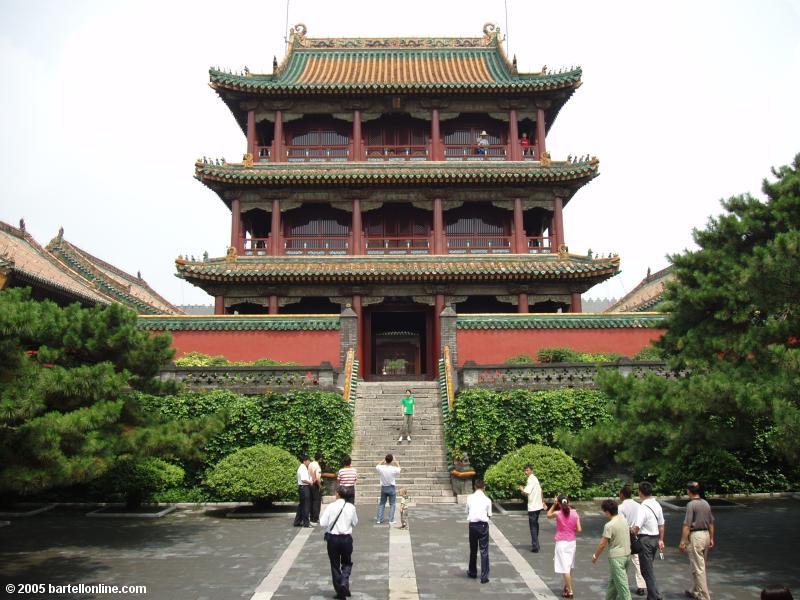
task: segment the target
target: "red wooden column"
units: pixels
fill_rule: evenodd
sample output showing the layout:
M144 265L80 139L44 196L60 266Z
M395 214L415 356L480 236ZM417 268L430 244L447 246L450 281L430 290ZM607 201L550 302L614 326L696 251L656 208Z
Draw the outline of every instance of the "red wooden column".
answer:
M443 151L441 144L440 119L439 109L433 107L431 115L431 155L430 159L435 161L444 160Z
M550 235L554 237L554 249L557 253L560 249L561 245L565 244L562 208L563 210L563 203L561 197L556 197L554 200L554 204L553 225L556 233Z
M360 199L353 199L352 204L352 233L353 247L350 254L357 255L363 255L364 253L362 234L362 217L360 203Z
M362 299L361 295L355 294L352 298L352 308L357 317L357 345L358 343L357 357L362 373L365 366L363 359L363 351L365 343L363 331L364 330L362 304Z
M230 245L236 250L237 254L242 252L242 229L240 205L240 198L234 198L231 203L232 220L231 225L231 241Z
M350 160L357 161L363 161L362 136L361 110L355 109L353 115L353 126L352 130L353 146L353 156Z
M279 200L273 198L272 205L271 223L270 244L270 254L274 256L278 256L282 254L281 229L281 221L280 204Z
M515 198L513 202L513 220L514 242L514 253L521 254L527 254L527 242L526 233L524 227L523 208L521 198Z
M510 109L509 114L509 129L508 138L509 136L508 145L509 149L508 154L508 159L514 161L521 160L521 149L519 144L518 118L516 109Z
M433 202L433 254L438 255L446 253L444 239L443 210L441 198L435 198Z
M268 310L270 315L274 315L278 314L278 295L270 295L268 299Z
M224 296L215 296L215 302L214 315L225 315Z
M518 313L529 313L528 293L520 293L518 296Z
M571 292L571 304L570 311L573 313L578 313L582 312L582 303L581 294L577 292Z
M256 146L257 146L256 126L255 117L255 110L253 109L248 111L247 118L247 148L246 152L252 154L253 160L257 160Z
M543 108L537 108L536 129L536 152L535 159L539 160L541 156L546 150L546 146L545 142L546 134L545 112Z
M271 162L281 162L283 155L283 132L282 113L279 109L275 111L274 133L272 158Z

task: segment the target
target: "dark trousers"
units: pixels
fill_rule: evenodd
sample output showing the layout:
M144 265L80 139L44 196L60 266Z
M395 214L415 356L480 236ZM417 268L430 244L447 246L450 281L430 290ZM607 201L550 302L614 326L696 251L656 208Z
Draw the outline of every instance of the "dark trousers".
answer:
M477 577L477 556L478 548L480 548L481 564L481 572L480 577L481 581L487 581L489 576L489 553L488 549L489 539L489 524L485 522L469 522L469 541L470 549L468 571L470 577Z
M319 522L321 503L321 488L319 484L312 484L310 487L310 520L313 522Z
M306 485L299 485L299 501L297 511L294 522L294 526L309 526L311 497L310 486Z
M541 510L535 511L528 511L528 519L531 538L531 549L537 551L540 549L538 537L539 535L539 518Z
M330 535L327 542L327 550L331 568L332 580L334 589L337 595L344 596L349 590L349 580L352 569L352 563L353 539L351 535Z
M641 535L640 533L639 538L642 543L643 548L639 555L640 569L646 584L647 592L647 600L657 600L660 598L655 579L653 565L658 547L658 541L659 537L656 535Z

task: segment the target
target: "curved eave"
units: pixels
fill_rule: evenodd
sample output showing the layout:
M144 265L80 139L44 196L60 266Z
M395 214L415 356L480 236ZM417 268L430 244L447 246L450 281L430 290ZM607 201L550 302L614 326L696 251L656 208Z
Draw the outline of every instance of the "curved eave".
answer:
M213 189L222 186L278 186L405 185L518 184L543 183L586 182L598 175L598 160L582 163L554 162L549 166L520 162L487 163L480 166L465 163L443 162L429 162L403 166L381 163L373 163L369 166L359 163L330 163L324 164L294 163L247 167L238 164L218 165L195 163L195 177Z
M213 88L219 91L225 90L253 96L289 96L354 94L363 95L383 95L389 93L399 93L420 95L429 94L474 94L478 93L495 94L520 94L575 89L581 85L581 70L554 75L534 76L528 78L508 81L488 82L399 83L344 83L308 84L285 83L275 80L270 76L245 76L220 72L212 69L210 73L210 83Z
M506 258L490 257L470 258L447 256L418 259L407 257L402 260L377 257L318 257L302 259L290 258L237 258L234 262L216 258L206 262L188 262L182 259L176 260L177 276L191 282L244 283L288 283L295 282L330 283L446 282L530 281L560 280L599 281L615 275L619 272L619 258L593 259L578 257L561 258L555 255L550 260L532 259L523 255L512 255Z

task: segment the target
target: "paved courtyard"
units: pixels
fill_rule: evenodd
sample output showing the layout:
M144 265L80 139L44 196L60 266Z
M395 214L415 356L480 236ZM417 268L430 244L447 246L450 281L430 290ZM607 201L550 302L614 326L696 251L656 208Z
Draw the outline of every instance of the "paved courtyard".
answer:
M212 511L180 510L162 519L89 519L80 510L62 508L0 527L0 590L11 584L92 584L146 586L147 594L127 595L75 593L12 594L7 597L87 600L91 598L140 598L174 600L285 599L317 599L333 597L327 557L321 529L293 529L290 514L261 519L227 519ZM523 513L496 515L492 524L490 584L483 585L466 577L467 529L462 505L412 507L410 533L374 523L374 506L357 506L361 521L355 532L354 570L351 586L355 600L387 599L402 600L456 598L558 598L562 583L553 572L553 523L543 520L541 530L542 552L530 554L527 518ZM717 546L710 563L710 585L715 600L755 598L761 588L771 584L787 585L800 591L797 540L800 535L800 500L783 499L748 502L744 508L717 511ZM579 537L574 589L576 598L603 598L607 577L606 559L593 566L590 559L604 522L596 504L578 504L585 532ZM664 599L680 599L689 583L688 560L677 551L682 514L666 510L668 548L655 569Z

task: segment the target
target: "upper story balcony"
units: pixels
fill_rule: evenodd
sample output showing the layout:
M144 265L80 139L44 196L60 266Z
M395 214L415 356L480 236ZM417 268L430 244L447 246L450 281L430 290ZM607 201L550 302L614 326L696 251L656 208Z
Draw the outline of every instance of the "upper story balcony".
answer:
M538 161L544 146L544 123L528 116L520 120L513 109L505 120L484 114L458 114L455 118L440 119L436 110L429 120L406 114L388 114L368 120L355 110L352 122L329 115L306 115L283 125L279 110L273 123L252 124L248 129L248 149L257 163L407 162L438 161ZM544 119L543 112L537 116Z
M311 204L290 210L277 219L260 209L252 209L239 215L236 239L237 254L248 256L360 256L482 255L513 254L550 254L556 244L552 243L553 213L539 209L524 211L518 224L510 212L493 206L489 203L480 203L441 211L440 217L430 211L403 203L390 203L361 215L357 206L352 213L327 204Z

